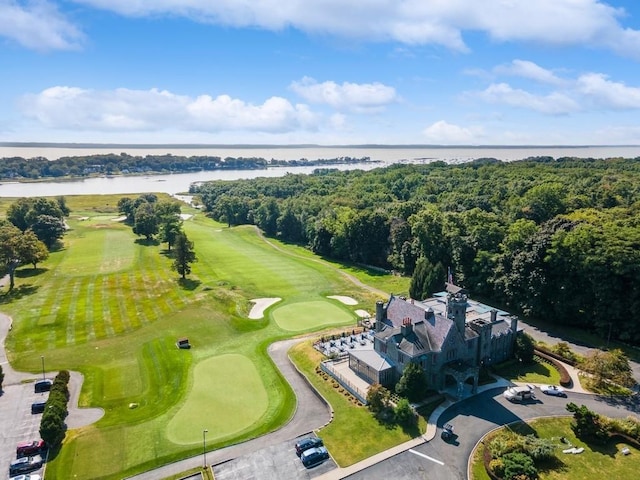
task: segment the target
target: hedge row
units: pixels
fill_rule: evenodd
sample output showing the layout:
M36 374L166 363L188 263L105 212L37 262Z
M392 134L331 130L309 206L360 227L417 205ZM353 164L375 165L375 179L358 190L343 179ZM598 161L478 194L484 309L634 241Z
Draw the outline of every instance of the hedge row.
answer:
M66 431L66 427L65 420L68 414L67 408L69 397L68 383L70 379L70 375L68 371L64 370L58 373L53 382L45 407L41 421L40 428L40 433L41 437L51 449L59 446L64 438Z
M557 369L560 374L560 384L565 387L572 387L572 381L571 377L569 373L556 357L558 355L550 355L546 349L544 351L537 347L535 347L534 351L536 355L548 361Z
M540 351L553 358L560 361L568 364L574 367L577 367L577 362L571 359L566 358L549 349L545 347L540 345L536 345L534 350Z

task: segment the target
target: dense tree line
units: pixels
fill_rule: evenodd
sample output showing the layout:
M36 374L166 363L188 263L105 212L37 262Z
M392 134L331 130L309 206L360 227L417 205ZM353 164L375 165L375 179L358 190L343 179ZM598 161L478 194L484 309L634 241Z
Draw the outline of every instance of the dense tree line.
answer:
M241 170L265 169L270 166L316 166L359 163L370 161L368 157L363 158L341 157L331 159L269 160L259 157L222 158L218 156L177 156L170 154L160 155L133 156L126 153L115 154L111 153L82 156L63 157L53 161L43 157L38 157L26 159L21 157L8 157L0 158L0 179L29 179L71 177L85 177L95 175L139 174L154 173L183 173L226 169Z
M341 172L324 169L309 175L288 175L278 178L212 182L192 187L192 193L198 193L209 215L230 225L255 224L268 235L307 246L317 254L378 267L413 275L411 297L423 298L443 287L445 269L451 268L455 283L468 288L472 295L505 305L515 312L577 326L640 345L640 324L633 315L640 305L640 159L590 159L537 157L515 162L481 159L466 164L450 165L438 161L427 165L394 165L365 172L358 170Z

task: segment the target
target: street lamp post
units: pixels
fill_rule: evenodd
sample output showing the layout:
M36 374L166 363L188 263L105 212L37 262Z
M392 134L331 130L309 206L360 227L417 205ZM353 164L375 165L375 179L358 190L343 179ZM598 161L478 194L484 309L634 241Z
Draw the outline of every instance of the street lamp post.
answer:
M207 466L206 455L206 435L208 432L207 428L206 430L205 428L203 431L203 467L205 470Z
M44 379L45 381L45 371L44 360L44 356L41 356L42 368L43 381Z

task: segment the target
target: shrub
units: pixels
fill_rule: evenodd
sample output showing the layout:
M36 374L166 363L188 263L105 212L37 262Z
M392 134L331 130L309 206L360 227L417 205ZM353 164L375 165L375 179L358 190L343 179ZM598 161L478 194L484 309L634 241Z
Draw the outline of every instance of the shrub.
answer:
M489 464L490 469L495 475L499 477L503 477L505 472L504 471L504 463L501 458L495 458L497 459L492 459Z
M566 409L573 414L573 419L571 427L576 436L581 439L587 441L595 441L602 444L608 440L611 429L611 425L607 419L590 410L584 405L579 407L572 402L567 404Z
M64 438L66 430L65 419L68 414L67 405L69 397L68 383L70 376L68 371L62 370L55 378L50 391L42 417L39 431L42 439L50 446L54 448L58 446Z
M523 363L528 364L533 362L534 348L534 341L532 337L525 333L523 333L518 335L516 339L515 354L516 358Z
M403 426L411 426L417 424L417 417L410 405L407 399L401 399L397 404L394 411L395 419L396 423Z
M516 479L523 480L533 479L537 478L537 471L534 465L534 462L532 458L526 454L517 452L509 453L503 456L502 459L504 466L504 478L508 480Z

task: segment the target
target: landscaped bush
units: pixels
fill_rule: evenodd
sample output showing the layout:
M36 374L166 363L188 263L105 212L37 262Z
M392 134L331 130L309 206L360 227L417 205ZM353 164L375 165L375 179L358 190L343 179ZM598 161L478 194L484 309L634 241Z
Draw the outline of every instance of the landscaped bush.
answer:
M403 426L411 426L417 424L417 417L415 413L411 407L407 399L401 399L396 406L394 411L396 423Z
M62 370L56 377L53 382L44 410L39 430L41 437L50 447L55 448L60 445L65 436L66 428L65 420L68 414L67 404L69 399L68 381L70 380L70 375L68 371Z
M570 375L564 366L555 358L555 354L551 355L543 351L536 347L535 354L544 359L548 361L557 369L560 374L560 383L562 386L569 387L572 385L572 380Z
M571 425L573 431L577 437L584 441L590 441L602 444L606 442L610 436L612 423L606 418L590 410L584 405L578 407L575 403L571 402L565 407L569 412L573 413L574 419Z
M513 452L503 456L502 459L504 466L504 480L510 480L514 479L521 480L537 479L537 469L535 468L533 459L528 455L523 453Z

